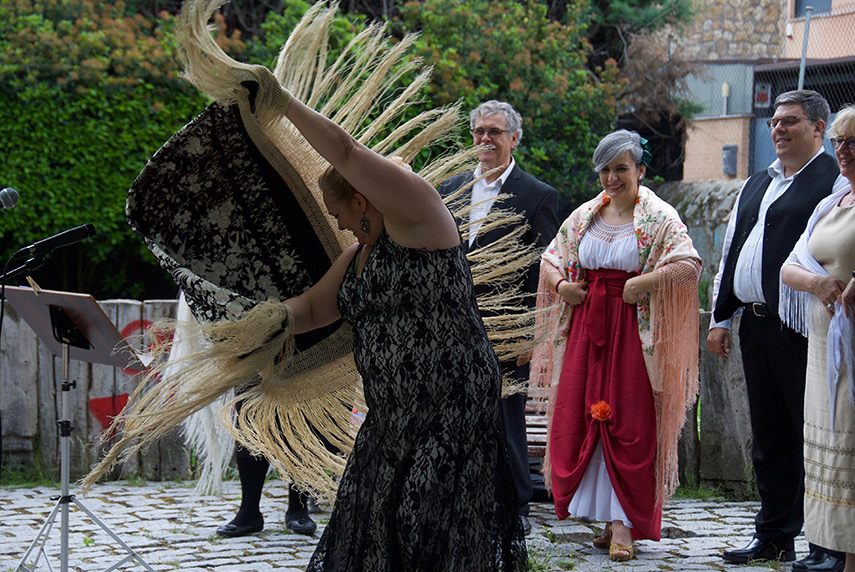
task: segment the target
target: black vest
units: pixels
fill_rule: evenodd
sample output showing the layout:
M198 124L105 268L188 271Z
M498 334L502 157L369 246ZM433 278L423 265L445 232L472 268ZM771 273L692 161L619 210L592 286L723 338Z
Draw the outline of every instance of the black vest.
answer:
M786 192L768 208L763 236L761 277L763 294L770 310L776 315L778 311L780 269L804 230L808 220L817 204L830 193L839 172L835 159L824 152L815 159L798 174ZM746 183L740 198L735 230L729 250L725 255L725 264L714 311L714 321L720 322L731 317L743 302L754 302L750 300L741 301L733 294L733 281L737 259L746 240L757 221L762 198L772 180L766 170L753 174Z

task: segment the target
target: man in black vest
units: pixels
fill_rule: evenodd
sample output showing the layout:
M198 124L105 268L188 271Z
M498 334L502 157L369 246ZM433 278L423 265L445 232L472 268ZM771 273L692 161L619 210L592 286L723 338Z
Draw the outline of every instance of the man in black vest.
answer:
M816 204L830 193L838 172L836 161L822 150L824 135L830 112L826 99L814 91L798 90L781 94L775 101L775 113L768 123L778 159L765 170L755 173L747 180L738 197L727 228L719 270L714 283L714 314L707 342L710 351L726 359L731 349L729 330L731 317L741 310L739 337L748 394L753 440L752 459L762 506L755 519L755 534L750 543L743 548L725 551L723 557L726 562L743 563L763 559L795 560L794 539L802 530L804 485L803 452L803 412L808 340L781 323L778 316L779 282L780 269L802 232ZM812 545L810 555L794 564L793 570L843 570L842 556Z
M522 118L509 103L492 100L483 103L470 113L470 127L475 145L485 145L479 156L479 165L476 169L450 178L440 185L439 190L444 197L475 179L471 188L461 200L472 206L470 221L457 221L471 223L468 246L470 250L504 239L515 227L507 226L479 233L481 222L493 206L523 214L529 230L519 240L545 249L557 233L559 227L558 210L558 195L555 189L523 171L516 163L512 155L522 135ZM519 511L527 535L532 526L528 520L529 506L533 493L528 456L525 415L526 395L521 393L504 398L502 402L510 465L520 504ZM527 302L533 308L538 285L539 265L534 264L518 277L522 292L533 294ZM529 365L520 360L516 363L502 363L503 375L512 374L515 379L528 381ZM507 199L496 201L496 195L508 195ZM488 173L486 177L481 178L482 173Z

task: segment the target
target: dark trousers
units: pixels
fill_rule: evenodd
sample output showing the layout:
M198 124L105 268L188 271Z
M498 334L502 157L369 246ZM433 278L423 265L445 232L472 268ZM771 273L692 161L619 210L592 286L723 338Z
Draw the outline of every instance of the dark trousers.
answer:
M522 393L509 396L501 400L502 404L506 441L512 475L519 501L519 514L527 516L529 512L529 503L533 495L533 491L529 461L527 442L525 410L527 395ZM511 372L516 380L527 380L529 373L528 365L518 367L513 364L503 364L503 373Z
M774 317L759 318L749 311L744 311L739 331L742 358L748 394L753 440L752 456L758 491L761 499L761 508L755 519L756 536L760 539L777 543L790 541L801 532L803 521L804 476L803 461L803 418L807 349L807 340Z
M269 462L264 456L255 456L242 446L235 444L235 458L241 486L241 502L238 511L237 520L242 521L253 518L260 514L260 502L263 490L263 486L270 466ZM307 495L298 491L291 482L289 486L289 500L286 515L307 511ZM333 451L337 450L324 439L325 444L329 450ZM242 400L237 402L236 408L239 412L243 402Z

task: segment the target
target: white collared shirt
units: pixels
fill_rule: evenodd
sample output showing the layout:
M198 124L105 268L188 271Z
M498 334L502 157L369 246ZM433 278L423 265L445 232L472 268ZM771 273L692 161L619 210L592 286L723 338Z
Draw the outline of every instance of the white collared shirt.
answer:
M821 148L799 171L786 178L780 159L776 159L766 170L772 179L762 198L756 222L750 232L739 254L736 264L733 281L733 294L744 303L766 302L762 289L762 257L765 220L769 207L788 190L796 176L825 151ZM734 236L739 204L744 188L744 184L735 201L727 227L722 250L723 253L728 253ZM713 308L717 299L724 269L725 257L723 256L713 283ZM731 319L716 323L712 319L710 327L730 328ZM793 230L800 235L803 229Z
M496 180L488 184L482 176L482 169L480 163L473 174L475 181L473 185L471 195L471 202L469 240L469 246L472 246L483 223L499 192L515 166L515 161L512 156L509 165Z

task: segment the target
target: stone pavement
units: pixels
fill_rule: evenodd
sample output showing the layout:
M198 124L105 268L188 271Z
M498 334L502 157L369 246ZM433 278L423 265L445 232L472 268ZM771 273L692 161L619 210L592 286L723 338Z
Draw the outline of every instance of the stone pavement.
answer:
M222 538L215 534L216 527L232 518L238 504L239 484L228 481L224 498L196 495L190 483L146 483L141 485L119 482L99 485L79 501L145 560L154 571L218 572L303 571L329 515L327 506L313 516L320 526L314 538L293 534L284 527L284 516L287 505L287 484L275 479L266 484L262 504L267 526L261 534L240 538ZM592 526L572 520L558 521L549 504L537 503L532 506L533 530L527 539L533 571L699 571L756 572L763 567L726 565L719 556L724 549L743 546L751 536L756 503L686 500L674 500L663 514L663 538L661 542L636 541L637 558L627 563L610 563L605 550L594 549L590 543L594 533ZM13 572L55 504L49 497L59 492L49 487L25 488L0 487L0 572ZM126 553L79 509L71 505L69 529L69 569L75 572L96 572L111 569ZM60 522L59 517L45 544L51 565L42 557L36 570L59 570ZM130 561L115 569L126 571L145 571L145 567ZM795 545L801 556L807 551L807 542L801 536ZM789 572L790 566L768 562L767 569Z

